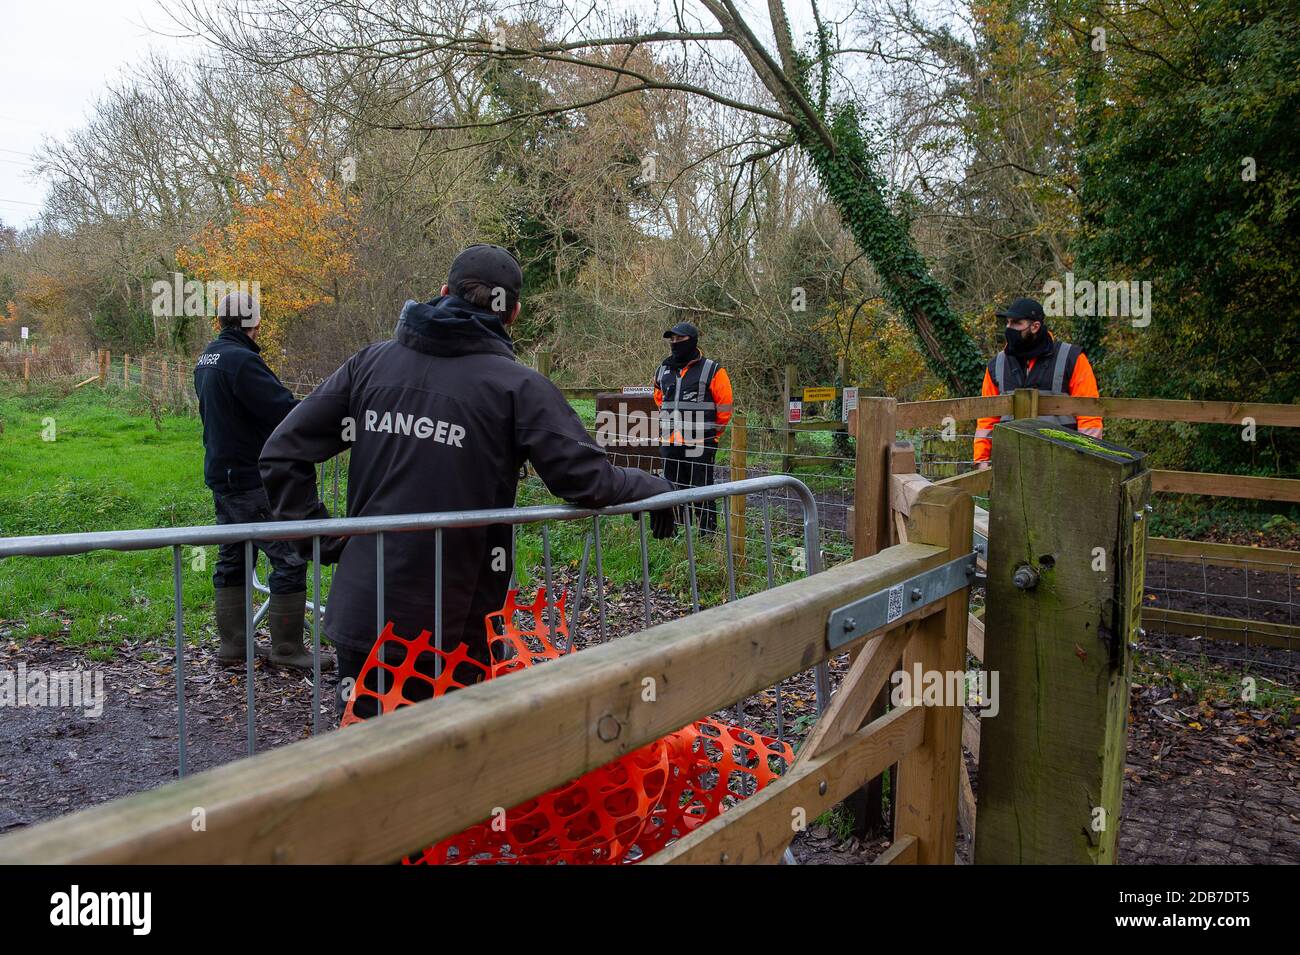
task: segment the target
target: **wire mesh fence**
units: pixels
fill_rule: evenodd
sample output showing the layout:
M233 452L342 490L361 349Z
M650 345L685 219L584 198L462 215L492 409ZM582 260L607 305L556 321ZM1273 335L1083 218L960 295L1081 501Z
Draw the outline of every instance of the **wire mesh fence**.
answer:
M645 506L639 503L596 510L546 505L451 513L107 532L0 539L0 559L41 559L109 550L172 549L175 608L174 655L179 773L186 773L186 661L189 644L183 610L182 546L243 543L246 572L245 622L248 753L256 749L258 702L254 687L256 612L254 602L256 541L312 538L314 555L323 536L352 537L351 546L376 547L376 634L387 624L384 596L387 585L382 557L385 535L433 530L439 542L431 551L430 584L440 595L443 561L458 558L441 550L442 529L510 524L516 529L511 587L534 589L545 598L550 621L566 595L570 616L566 653L699 610L702 591L714 585L701 572L710 546L697 543L697 531L688 518L683 537L651 544L647 536ZM321 613L327 601L329 577L315 559L310 596L313 665L310 722L313 733L321 729L332 706L321 694ZM776 735L787 734L784 680L751 701L741 701L726 716L739 725ZM818 554L816 504L808 490L789 477L769 477L718 487L717 495L758 494L787 486L806 508L802 521L805 549ZM663 590L656 571L678 576L694 598L689 604L653 599L652 590ZM322 465L322 492L346 494L345 462L335 461L332 467ZM650 498L648 505L688 507L705 495L696 488ZM733 566L723 570L722 601L739 599ZM824 666L810 676L816 701L824 702L827 685ZM441 641L441 614L435 610L431 628ZM725 554L729 526L724 522L720 536ZM821 569L815 556L808 563L805 574ZM780 578L773 567L766 577L773 585Z
M1300 686L1300 666L1294 651L1300 648L1300 607L1296 606L1300 585L1300 557L1291 563L1233 558L1229 567L1223 561L1207 555L1193 558L1158 555L1147 559L1143 638L1140 649L1154 660L1163 661L1175 680L1186 685L1187 690L1214 688L1220 696L1241 698L1244 689L1253 688L1256 697L1293 697Z

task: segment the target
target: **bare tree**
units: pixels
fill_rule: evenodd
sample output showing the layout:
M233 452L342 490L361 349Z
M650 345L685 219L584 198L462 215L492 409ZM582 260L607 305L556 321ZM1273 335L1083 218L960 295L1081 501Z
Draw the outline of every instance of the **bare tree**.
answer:
M813 30L807 47L797 45L781 0L766 0L766 24L742 13L734 0L699 0L700 12L680 1L657 23L636 14L601 14L594 5L571 11L556 0L537 0L503 7L438 0L430 5L397 0L226 0L210 5L178 0L174 15L226 51L261 70L289 77L321 96L340 102L339 87L363 76L368 84L366 101L341 104L347 116L370 123L362 106L394 106L438 87L460 107L416 122L379 120L379 124L434 133L468 129L491 130L572 113L623 97L664 90L686 94L749 117L755 146L745 160L755 163L795 146L801 151L878 277L881 293L912 331L929 366L955 393L977 390L984 362L910 235L907 221L893 210L878 151L864 128L843 61L848 57L878 57L878 50L857 48L839 36L848 17L829 22L815 0L809 4ZM537 99L503 108L490 79L528 66L537 82ZM654 70L636 55L647 46L662 52L648 62L664 66ZM756 96L740 77L757 78Z

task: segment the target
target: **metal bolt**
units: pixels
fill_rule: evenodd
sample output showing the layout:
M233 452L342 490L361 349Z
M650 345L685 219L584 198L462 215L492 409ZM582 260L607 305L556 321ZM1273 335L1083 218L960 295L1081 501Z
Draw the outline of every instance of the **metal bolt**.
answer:
M828 788L826 780L822 780L819 784L818 790L820 795L825 795Z
M605 714L598 722L597 729L598 737L605 742L610 742L617 738L621 732L621 724L618 719L611 714Z
M1019 589L1024 590L1029 590L1035 588L1040 580L1038 574L1030 565L1023 565L1016 569L1013 575L1013 585Z
M1154 507L1150 504L1146 504L1143 509L1148 513L1153 513Z
M1143 520L1144 516L1143 512L1139 511L1134 512L1133 518L1135 522L1140 522Z
M1139 648L1139 644L1135 641L1130 641L1129 646L1130 651L1137 651Z
M1147 631L1142 628L1138 628L1137 633L1139 637L1145 639L1147 635Z
M857 625L855 618L851 617L845 617L842 622L842 627L845 633L855 630Z
M920 588L911 588L910 597L913 602L919 601L922 599L923 593Z

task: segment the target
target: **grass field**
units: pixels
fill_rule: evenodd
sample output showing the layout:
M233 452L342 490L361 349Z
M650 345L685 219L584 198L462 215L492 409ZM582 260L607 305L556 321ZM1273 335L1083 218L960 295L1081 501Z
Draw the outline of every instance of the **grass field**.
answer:
M26 396L0 392L0 414L5 426L0 438L0 534L6 536L213 523L211 496L202 482L201 430L197 418L166 415L153 419L146 404L134 395L88 387L68 395L53 388ZM127 553L98 552L74 557L5 560L0 566L0 619L21 622L14 635L45 635L103 650L123 638L164 633L172 616L172 553L159 550ZM211 572L190 567L215 560L215 548L202 555L186 549L185 606L188 613L203 609L212 600Z
M53 386L25 395L0 390L0 536L9 536L213 524L212 497L202 481L201 427L197 417L154 413L136 393L90 386L75 392ZM105 551L70 557L8 559L0 563L0 638L41 636L84 646L92 657L105 657L123 639L167 638L173 627L172 554L168 549L125 553ZM212 570L217 548L184 547L182 553L187 632L196 640L201 628L211 628ZM641 564L637 524L628 516L602 521L603 571L614 587L640 580ZM649 541L650 572L655 585L690 600L685 544L680 536L673 542ZM714 542L700 542L696 549L701 602L706 605L722 600L726 591L725 562ZM577 569L590 521L553 523L550 530L553 566ZM517 564L521 584L533 588L542 582L541 530L532 526L519 530ZM536 479L521 486L519 504L555 503ZM739 579L741 593L759 589L762 573L751 561L750 574ZM576 402L579 413L594 419L592 402ZM778 580L790 576L788 567L778 571ZM800 542L777 540L782 547ZM594 576L594 557L587 573Z

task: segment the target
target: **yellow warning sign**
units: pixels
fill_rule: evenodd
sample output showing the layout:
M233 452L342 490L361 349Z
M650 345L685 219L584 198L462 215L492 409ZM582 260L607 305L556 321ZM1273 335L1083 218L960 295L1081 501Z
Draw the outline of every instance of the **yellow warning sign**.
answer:
M806 387L803 391L803 401L807 403L827 401L835 401L837 394L837 389L833 387Z

